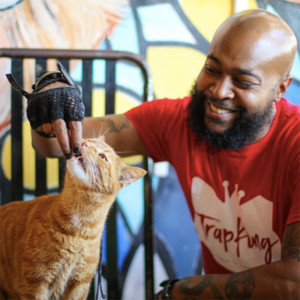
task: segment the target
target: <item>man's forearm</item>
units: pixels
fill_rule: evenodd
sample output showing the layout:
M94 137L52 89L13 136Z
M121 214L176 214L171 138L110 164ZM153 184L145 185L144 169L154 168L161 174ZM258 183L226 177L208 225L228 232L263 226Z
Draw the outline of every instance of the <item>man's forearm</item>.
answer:
M214 275L194 276L185 278L177 282L176 286L172 290L172 299L242 299L246 300L251 298L252 295L255 288L255 284L254 275L252 271L247 271L241 273L226 275Z
M82 127L82 137L86 139L89 138L96 138L101 135L105 136L105 141L117 151L120 156L128 156L136 154L147 154L147 150L139 135L130 121L125 115L109 115L98 118L88 117L83 120ZM33 147L42 155L48 157L63 157L64 155L61 149L71 148L67 147L66 143L75 144L75 142L72 143L72 136L70 136L70 131L73 132L73 136L75 136L76 129L69 127L69 133L70 139L60 137L60 145L57 138L47 138L39 136L33 129L32 136ZM62 140L66 144L62 148ZM59 130L56 130L55 135L56 133L56 137ZM64 137L68 134L65 132ZM65 153L69 153L65 149Z
M278 262L248 270L242 272L223 275L208 275L187 277L178 281L173 287L171 293L172 299L228 299L241 299L245 300L250 299L300 299L300 289L297 270L295 270L295 267L299 268L299 262L291 260L284 262ZM292 272L296 273L295 277ZM294 278L297 280L290 280Z

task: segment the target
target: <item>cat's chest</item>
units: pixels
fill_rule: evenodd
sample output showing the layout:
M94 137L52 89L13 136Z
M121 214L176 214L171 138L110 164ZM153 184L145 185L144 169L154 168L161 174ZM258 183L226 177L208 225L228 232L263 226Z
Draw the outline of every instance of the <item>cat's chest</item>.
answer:
M82 221L80 217L76 214L72 215L70 217L70 222L74 228L81 229L82 227Z
M59 282L59 280L65 280L69 277L72 278L78 272L83 270L87 268L94 268L98 263L100 252L100 239L99 242L92 240L81 240L81 241L77 238L69 241L68 246L61 248L57 256L57 260L54 264L54 267L57 271L57 276L61 275L63 278L57 278ZM66 274L62 274L61 270L65 270Z

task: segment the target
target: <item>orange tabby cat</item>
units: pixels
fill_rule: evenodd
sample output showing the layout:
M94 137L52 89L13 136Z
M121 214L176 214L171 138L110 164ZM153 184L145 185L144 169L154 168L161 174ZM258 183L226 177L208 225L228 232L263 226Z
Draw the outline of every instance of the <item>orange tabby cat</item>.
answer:
M64 187L61 193L57 195L45 195L30 201L20 201L7 204L0 207L0 299L2 293L6 294L8 299L46 299L86 299L91 281L96 271L99 259L101 237L108 212L120 188L129 184L145 175L146 171L140 168L125 165L111 147L106 144L103 137L96 139L83 140L81 148L81 156L68 159Z

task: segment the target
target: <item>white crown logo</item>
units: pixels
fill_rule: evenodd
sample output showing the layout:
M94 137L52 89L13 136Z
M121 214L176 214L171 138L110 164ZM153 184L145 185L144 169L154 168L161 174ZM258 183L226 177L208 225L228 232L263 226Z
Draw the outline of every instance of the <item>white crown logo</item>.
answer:
M213 189L200 178L196 177L192 181L192 200L195 211L194 222L201 240L212 253L217 262L228 269L236 272L240 271L276 260L280 259L280 240L272 228L272 214L273 204L269 201L261 196L257 196L241 204L241 201L246 195L245 191L238 189L238 184L234 184L234 189L231 195L229 191L230 185L229 181L223 181L224 193L224 202L219 199Z

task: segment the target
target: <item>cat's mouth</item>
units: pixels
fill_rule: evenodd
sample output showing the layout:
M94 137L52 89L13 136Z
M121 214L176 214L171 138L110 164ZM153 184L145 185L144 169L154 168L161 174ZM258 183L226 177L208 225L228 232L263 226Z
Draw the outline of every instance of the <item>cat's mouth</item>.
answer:
M85 171L86 171L85 162L82 156L81 155L77 155L76 158L77 160L83 168L84 170Z

